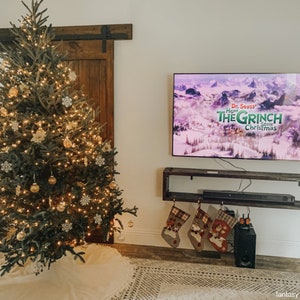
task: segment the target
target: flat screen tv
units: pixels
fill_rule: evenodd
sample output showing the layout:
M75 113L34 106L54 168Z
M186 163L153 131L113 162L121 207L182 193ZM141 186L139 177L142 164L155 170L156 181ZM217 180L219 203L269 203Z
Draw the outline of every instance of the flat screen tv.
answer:
M173 74L173 113L172 156L223 158L267 160L300 160L300 74L272 74L268 73L262 74L248 74L177 73Z

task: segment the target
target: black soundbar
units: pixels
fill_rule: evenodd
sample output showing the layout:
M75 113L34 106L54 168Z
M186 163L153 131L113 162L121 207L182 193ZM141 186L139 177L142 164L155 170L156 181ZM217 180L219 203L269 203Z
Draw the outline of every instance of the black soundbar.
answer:
M218 190L220 191L214 190L204 190L203 193L203 199L206 200L221 200L219 201L226 200L240 201L259 202L271 202L281 204L292 204L295 202L295 198L293 195L289 194L262 193L244 192L228 191Z

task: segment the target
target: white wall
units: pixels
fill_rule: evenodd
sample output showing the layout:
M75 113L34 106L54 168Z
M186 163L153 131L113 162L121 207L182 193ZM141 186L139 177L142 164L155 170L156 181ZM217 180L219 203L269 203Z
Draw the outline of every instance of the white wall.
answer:
M49 20L54 26L133 23L133 41L116 41L115 64L115 144L119 152L117 156L119 176L118 181L124 192L123 196L126 206L139 206L138 218L127 215L121 217L125 226L123 242L149 245L168 246L160 236L172 203L162 201L162 170L166 167L221 168L213 159L189 159L172 157L170 151L171 125L172 73L177 72L300 72L300 20L299 16L300 4L299 0L254 0L250 1L232 0L189 0L185 1L173 0L153 0L149 1L131 0L85 0L44 0L42 7L48 8ZM300 211L273 209L251 208L251 218L257 234L257 254L300 258ZM242 161L235 164L253 171L299 172L300 163L294 162L252 162ZM0 27L9 27L9 21L16 23L20 16L26 13L21 1L1 0ZM182 248L192 248L186 236L192 217L180 232ZM188 203L176 203L179 207L193 214L197 205ZM248 212L246 207L231 207L241 214ZM129 220L133 220L135 225L131 228L127 226ZM210 211L212 207L206 204L202 208ZM273 190L271 183L266 189ZM300 193L296 186L293 192ZM25 1L30 4L31 0Z

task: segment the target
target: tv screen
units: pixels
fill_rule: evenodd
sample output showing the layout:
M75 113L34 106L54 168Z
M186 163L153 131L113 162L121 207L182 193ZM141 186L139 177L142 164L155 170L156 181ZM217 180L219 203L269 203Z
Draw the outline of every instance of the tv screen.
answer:
M300 160L300 74L272 74L268 73L262 74L247 74L175 73L173 80L173 117L172 152L173 156L198 157L227 158L269 160Z

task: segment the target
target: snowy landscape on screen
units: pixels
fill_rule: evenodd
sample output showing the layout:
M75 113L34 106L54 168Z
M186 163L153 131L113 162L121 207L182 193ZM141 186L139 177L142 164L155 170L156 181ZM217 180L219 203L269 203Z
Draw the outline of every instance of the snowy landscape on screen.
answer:
M173 156L210 157L258 159L300 160L300 74L174 74L173 123Z

